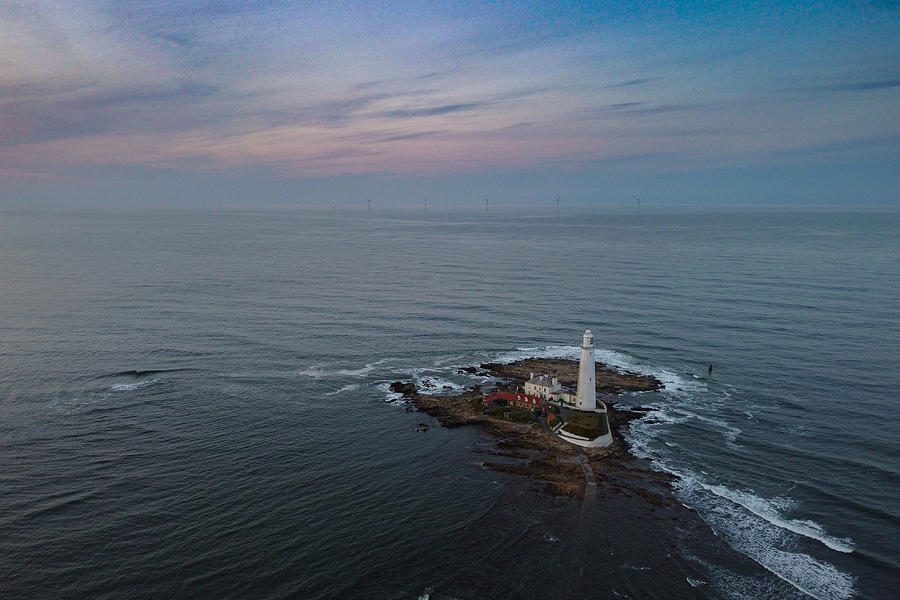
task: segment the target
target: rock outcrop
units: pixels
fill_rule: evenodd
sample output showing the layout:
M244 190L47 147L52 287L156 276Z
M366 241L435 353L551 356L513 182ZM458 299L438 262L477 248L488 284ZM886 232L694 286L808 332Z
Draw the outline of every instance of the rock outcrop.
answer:
M575 360L530 358L511 363L484 363L480 367L496 377L526 381L531 374L548 374L559 378L560 383L574 389L577 384L579 363ZM617 395L623 391L654 391L660 389L661 382L653 376L624 371L618 371L598 361L595 367L596 391L601 394Z

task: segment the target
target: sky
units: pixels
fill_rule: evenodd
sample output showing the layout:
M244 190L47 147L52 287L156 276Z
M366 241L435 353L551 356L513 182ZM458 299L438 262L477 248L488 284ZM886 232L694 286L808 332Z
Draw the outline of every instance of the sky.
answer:
M432 207L516 206L548 207L560 196L563 207L630 207L639 196L643 206L900 206L900 2L438 2L366 2L7 0L0 4L0 205L51 204L364 207L369 199L376 206L419 206L426 197Z

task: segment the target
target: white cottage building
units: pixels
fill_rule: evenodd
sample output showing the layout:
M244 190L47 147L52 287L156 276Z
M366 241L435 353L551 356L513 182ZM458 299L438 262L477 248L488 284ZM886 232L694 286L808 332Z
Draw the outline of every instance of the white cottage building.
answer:
M531 372L530 379L525 383L524 392L527 394L539 397L549 402L560 403L568 405L574 405L576 401L576 393L560 384L558 378L547 375L537 375Z

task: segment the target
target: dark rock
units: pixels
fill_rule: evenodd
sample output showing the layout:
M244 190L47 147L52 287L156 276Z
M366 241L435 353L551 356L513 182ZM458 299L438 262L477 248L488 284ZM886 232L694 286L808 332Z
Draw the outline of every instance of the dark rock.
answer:
M390 384L390 391L396 393L402 393L405 397L410 398L417 396L417 389L414 383L406 383L397 381Z

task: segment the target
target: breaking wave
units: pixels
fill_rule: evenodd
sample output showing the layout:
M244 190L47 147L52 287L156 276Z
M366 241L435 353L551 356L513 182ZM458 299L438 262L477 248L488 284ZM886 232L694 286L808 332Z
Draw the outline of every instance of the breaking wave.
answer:
M100 376L100 378L113 378L130 376L137 377L141 377L151 375L189 371L194 370L189 368L158 368L156 369L147 369L141 370L137 369L131 370L125 370L108 373Z
M414 378L414 381L420 394L427 395L436 395L447 394L453 392L458 392L464 390L466 386L437 376L432 375L430 376L422 376Z
M340 394L346 392L358 390L360 386L359 384L349 384L342 387L335 391L324 394L326 396L331 396Z
M789 499L780 497L766 500L745 491L738 491L719 485L711 485L697 481L706 490L739 505L751 513L778 527L820 542L827 547L835 551L843 553L851 553L854 549L851 539L845 538L836 538L828 535L820 525L810 520L794 520L783 517L779 512L797 504Z
M400 404L404 397L401 393L391 391L389 382L384 382L377 385L376 384L376 388L384 394L384 402L391 403Z
M390 361L397 360L392 358L386 358L357 368L341 368L338 363L323 364L310 366L302 369L247 371L224 374L226 377L237 378L262 378L285 379L300 377L308 377L314 379L322 379L342 377L363 378L374 372L382 365Z
M797 536L817 542L834 552L849 553L853 551L852 540L829 535L821 525L810 520L787 518L783 513L796 504L787 498L764 499L747 490L737 490L706 481L709 476L671 463L679 444L666 444L662 438L669 429L690 421L700 421L721 432L729 446L733 448L742 431L717 414L717 407L724 398L709 389L707 380L692 373L679 374L673 370L646 364L626 354L598 347L595 351L596 359L616 369L654 376L662 383L663 388L645 416L631 424L624 434L635 455L650 460L654 467L677 476L675 489L683 503L694 508L730 545L800 592L822 600L841 600L854 596L855 579L827 562L795 549ZM399 369L394 371L412 379L422 393L435 395L456 392L465 388L458 380L472 381L489 379L475 374L458 374L457 370L465 357L447 357L433 361L433 367ZM580 356L580 346L550 346L520 347L513 351L476 354L473 366L485 362L511 363L528 358L555 358L577 360ZM391 392L387 382L376 387L384 393L386 402L398 403L402 395ZM628 404L628 396L620 398L621 404ZM690 584L704 585L704 581L696 580Z
M665 438L667 433L690 421L700 421L720 431L731 448L742 431L724 419L688 410L684 406L693 406L715 411L716 401L728 398L713 398L705 383L692 381L693 387L676 381L677 375L671 379L675 388L665 387L659 402L653 404L642 418L633 422L623 433L635 456L649 460L654 467L676 476L675 491L684 504L698 511L701 517L735 549L753 560L777 577L804 594L823 600L843 600L854 596L855 578L825 561L796 549L798 539L803 538L819 543L830 550L842 553L854 552L852 540L829 535L821 525L810 520L787 518L784 513L798 504L794 501L783 497L765 499L750 490L737 490L707 480L711 475L678 465L676 444L669 444ZM640 368L641 372L666 373L664 369ZM617 363L631 369L635 364L625 359Z
M705 384L701 381L686 378L670 370L651 366L637 361L632 357L626 354L612 350L601 348L595 348L594 353L597 361L620 370L653 376L661 382L663 389L669 392L685 392L706 389ZM529 358L554 358L576 360L580 358L580 347L574 346L548 345L549 346L526 347L518 347L515 351L503 352L494 356L490 362L510 363Z
M110 387L109 390L113 392L125 392L132 391L155 384L161 381L161 379L153 379L133 383L123 384L117 384Z
M364 367L353 369L336 369L330 370L324 365L315 366L299 371L298 374L308 376L317 379L341 376L348 377L363 377L376 370L376 363L367 363Z
M495 356L488 362L494 362L506 364L515 362L529 358L564 358L576 360L580 357L580 347L568 346L550 345L552 346L524 347L520 347L513 351L503 352Z
M808 521L802 526L778 514L778 507L790 502L783 499L766 500L748 492L738 492L725 487L705 483L701 477L689 471L680 472L672 470L680 478L675 484L676 489L731 546L749 557L775 575L802 592L820 600L841 600L853 597L855 578L840 571L832 565L805 553L784 549L793 547L787 531L811 537L840 552L851 552L850 540L838 540L824 534L821 527Z

